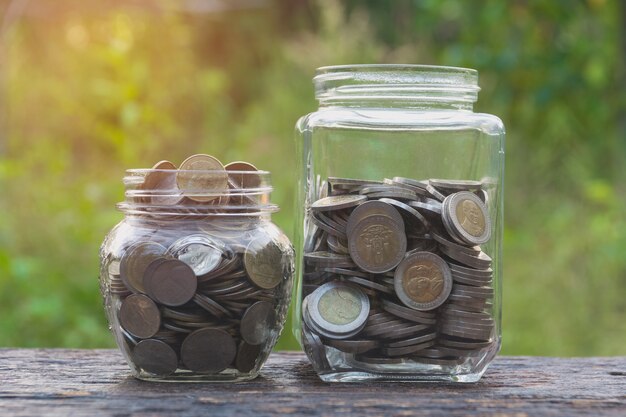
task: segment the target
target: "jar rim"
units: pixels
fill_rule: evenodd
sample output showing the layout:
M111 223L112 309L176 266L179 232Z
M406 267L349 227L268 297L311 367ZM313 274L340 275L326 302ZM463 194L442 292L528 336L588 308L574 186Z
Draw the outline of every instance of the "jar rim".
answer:
M325 66L318 68L313 79L316 97L323 105L351 102L389 102L407 103L411 102L422 103L445 103L458 108L466 108L476 101L480 88L478 84L478 71L470 68L446 66L407 64L352 64L348 65Z
M192 170L139 168L126 170L123 178L125 200L117 204L117 209L127 214L155 217L170 216L177 218L191 218L221 216L257 216L278 211L278 206L270 202L270 195L273 190L269 171L219 170Z

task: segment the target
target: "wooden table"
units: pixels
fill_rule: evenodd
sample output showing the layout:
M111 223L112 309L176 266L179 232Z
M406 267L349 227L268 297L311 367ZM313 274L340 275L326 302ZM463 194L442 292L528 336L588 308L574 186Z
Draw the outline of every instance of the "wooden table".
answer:
M571 359L532 357L498 357L479 383L467 385L442 385L411 383L393 383L327 384L318 379L302 353L290 352L273 354L262 372L262 376L251 382L235 384L192 384L148 383L132 379L120 354L116 350L0 349L0 416L59 416L78 415L101 416L188 416L195 415L218 416L314 415L331 416L409 416L418 415L441 416L473 415L528 416L550 415L561 416L626 416L626 357L582 358Z

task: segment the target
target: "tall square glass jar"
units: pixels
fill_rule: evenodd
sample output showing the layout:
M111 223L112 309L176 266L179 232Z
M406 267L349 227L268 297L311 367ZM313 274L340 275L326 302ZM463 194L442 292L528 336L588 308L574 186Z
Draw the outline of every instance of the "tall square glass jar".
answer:
M326 381L353 381L377 379L471 382L478 381L500 348L504 148L504 126L496 116L472 112L479 91L477 71L463 68L405 65L357 65L319 68L314 79L319 110L301 118L296 125L300 158L299 178L299 215L296 239L298 280L295 290L295 332L320 378Z

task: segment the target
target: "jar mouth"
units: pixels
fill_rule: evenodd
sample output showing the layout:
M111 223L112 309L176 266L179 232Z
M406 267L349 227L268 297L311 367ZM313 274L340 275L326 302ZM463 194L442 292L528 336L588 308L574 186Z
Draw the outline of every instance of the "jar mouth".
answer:
M272 189L269 171L191 170L165 169L128 169L123 179L125 190L125 201L117 204L118 209L127 214L155 216L172 216L178 218L194 218L212 216L257 216L278 211L278 206L269 202Z
M354 101L368 102L375 101L387 101L405 103L410 102L447 103L455 107L467 107L476 101L480 88L478 84L478 72L473 69L458 67L423 65L397 64L359 64L351 65L327 66L318 68L314 80L316 97L322 105Z

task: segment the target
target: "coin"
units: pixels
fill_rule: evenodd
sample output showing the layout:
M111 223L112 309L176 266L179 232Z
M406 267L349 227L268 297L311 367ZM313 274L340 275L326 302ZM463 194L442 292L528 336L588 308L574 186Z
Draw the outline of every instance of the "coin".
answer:
M380 273L388 271L396 267L402 259L406 251L406 237L404 229L390 218L382 215L372 215L363 219L356 224L349 238L349 251L353 261L362 269L368 272L375 273Z
M175 351L167 344L162 341L153 339L147 339L141 341L133 348L132 355L133 362L140 368L149 373L161 376L169 375L176 371L178 364L178 358Z
M271 302L259 301L250 306L243 315L240 324L241 336L249 345L258 345L264 343L271 335L275 327L276 315L274 306Z
M209 155L202 154L198 154L189 157L182 163L176 176L176 180L178 187L186 197L198 202L210 202L217 199L227 191L228 187L228 176L222 163L217 159Z
M418 310L431 310L441 305L448 297L452 288L452 279L450 270L446 262L438 256L429 252L417 252L411 254L402 261L396 270L394 279L396 295L406 306Z
M404 356L416 353L422 350L430 347L435 344L435 340L430 340L419 344L402 347L395 348L387 347L381 349L382 353L391 357Z
M456 235L462 239L467 243L473 245L479 245L487 242L491 236L491 223L487 209L483 202L474 193L462 191L448 196L446 215L450 220L450 225L447 227L449 232Z
M348 268L356 266L350 257L351 256L342 255L324 251L315 251L315 252L304 253L304 260L308 263L313 264L319 267L325 267Z
M354 354L358 354L368 352L379 347L380 346L380 342L376 340L371 340L367 339L363 340L337 340L329 339L324 342L329 346L335 348L341 351L350 353Z
M346 283L335 281L320 286L315 292L311 294L311 301L308 305L308 311L314 324L323 329L336 334L346 334L360 329L365 325L369 311L370 305L368 297L356 286Z
M192 269L184 262L174 259L158 259L151 264L146 270L144 276L143 283L146 292L151 298L159 303L169 306L179 306L184 304L191 300L195 293L197 288L197 279Z
M151 337L158 332L161 322L161 318L159 310L155 303L147 296L140 294L132 294L124 299L120 307L119 318L121 326L130 334L141 339L146 339Z
M140 242L133 245L126 250L122 256L120 263L120 277L128 289L136 293L141 293L145 292L143 285L143 277L145 270L151 262L164 256L167 249L163 246L155 242Z
M428 333L423 335L412 337L408 339L405 339L393 342L386 343L385 347L392 348L398 348L410 346L419 345L426 342L433 341L438 335L434 332L432 333Z
M207 311L213 315L217 317L227 316L231 316L230 312L225 308L221 305L209 297L203 294L197 293L193 297L193 301L199 306Z
M454 191L477 191L481 189L482 184L480 181L468 180L461 180L439 179L430 179L429 182L430 185L439 189Z
M446 196L439 192L436 188L429 184L429 185L426 186L426 189L430 194L433 197L437 200L442 202L445 200Z
M434 216L440 216L442 211L442 205L439 201L431 199L427 199L427 201L409 201L407 204L412 207L422 211L422 213L427 215Z
M176 241L168 248L167 252L176 258L190 266L197 276L204 275L216 269L221 263L223 254L226 250L224 244L204 234L192 234L184 237Z
M350 236L356 225L365 218L374 215L380 215L388 217L396 223L404 230L404 222L399 212L391 205L378 200L372 200L363 203L354 209L349 216L346 227L346 232L348 236Z
M239 345L237 351L235 362L235 366L237 370L244 373L248 373L252 371L256 365L262 350L262 345L251 345L242 340Z
M221 372L229 366L235 358L237 351L237 347L232 336L225 331L219 329L205 328L196 331L188 335L183 342L181 348L181 360L188 369L195 372L213 374Z
M148 191L149 193L147 198L151 204L160 205L174 205L179 203L183 196L176 183L177 168L171 161L163 160L154 165L150 171L145 176L141 189Z
M425 217L416 210L410 206L404 203L395 200L393 199L383 198L378 201L381 201L387 203L396 207L401 210L400 212L405 214L405 219L412 227L424 232L427 231L430 226L428 222Z
M339 195L337 196L331 196L320 199L316 201L311 205L311 209L315 211L323 211L338 210L357 206L367 200L367 196L353 195Z
M245 268L252 283L258 287L265 289L272 289L279 285L283 280L283 252L279 246L268 236L265 235L251 241L247 247L244 256L244 260Z

